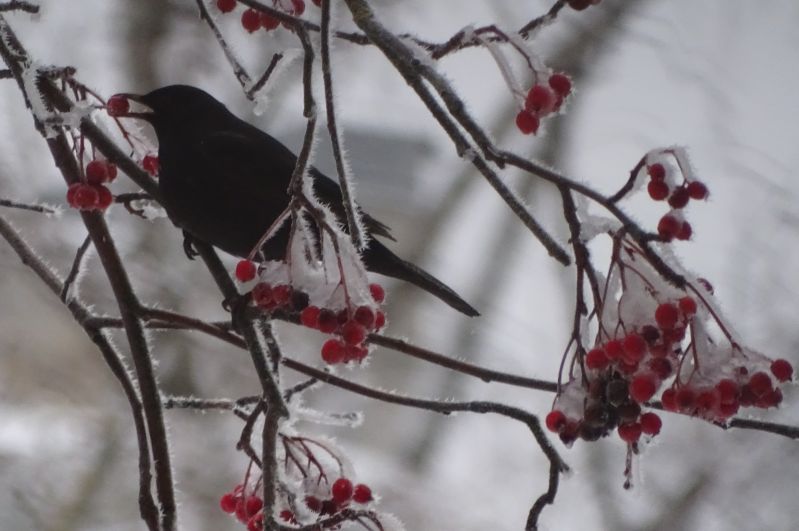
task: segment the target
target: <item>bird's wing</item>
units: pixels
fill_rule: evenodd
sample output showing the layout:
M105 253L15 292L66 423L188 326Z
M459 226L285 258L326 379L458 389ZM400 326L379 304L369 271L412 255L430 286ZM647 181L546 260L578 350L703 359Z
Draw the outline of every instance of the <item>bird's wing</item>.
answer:
M202 144L211 164L222 159L228 167L217 170L222 174L229 175L234 182L256 173L269 180L271 190L279 194L281 201L289 201L285 194L297 159L293 152L279 141L254 127L245 131L219 131L209 134L202 140ZM308 173L312 176L314 190L321 201L329 206L340 222L345 222L346 217L342 202L341 190L337 183L312 166ZM361 210L363 223L370 235L383 237L395 241L388 226Z

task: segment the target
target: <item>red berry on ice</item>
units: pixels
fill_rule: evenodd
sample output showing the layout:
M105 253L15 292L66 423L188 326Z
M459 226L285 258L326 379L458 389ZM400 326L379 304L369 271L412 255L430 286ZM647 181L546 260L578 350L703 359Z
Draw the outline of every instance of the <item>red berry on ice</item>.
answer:
M604 350L600 349L592 349L586 354L585 358L585 362L586 366L590 369L596 369L601 370L608 366L610 362L607 355Z
M679 318L679 310L674 304L668 303L663 303L656 308L655 315L655 319L658 325L662 329L672 329L676 325Z
M241 19L241 23L244 29L251 33L255 32L261 25L261 16L259 12L251 8L246 10L242 14Z
M661 430L662 425L662 421L658 415L652 412L648 412L641 415L639 421L643 433L654 436L658 434Z
M653 181L662 181L665 179L666 175L665 167L661 163L657 163L647 166L647 172L650 177Z
M527 95L525 102L525 110L532 114L542 116L551 112L555 103L555 97L552 91L547 87L536 83L530 90Z
M154 176L158 174L159 170L159 160L157 156L153 155L146 155L142 160L142 166L145 171Z
M217 0L216 4L218 9L223 13L227 13L235 9L237 4L237 0Z
M106 109L109 115L110 116L114 117L126 114L129 110L130 106L129 100L125 96L121 95L114 95L109 98L106 104Z
M567 96L571 92L572 86L571 80L566 75L557 73L550 76L548 83L554 92L562 97Z
M772 374L776 377L778 381L782 382L786 382L792 379L793 372L793 368L789 361L782 359L778 359L773 361L770 367Z
M708 195L708 190L706 186L703 182L697 181L693 181L687 185L687 192L691 199L700 200L705 199Z
M300 312L300 322L305 326L311 328L317 328L320 313L320 309L315 306L308 306Z
M696 302L691 296L686 296L679 299L678 304L680 311L689 316L695 314L697 310L697 306Z
M655 393L657 389L657 382L653 374L642 374L635 377L630 384L629 389L630 397L637 402L642 403L650 399Z
M540 123L538 116L526 110L522 110L517 115L515 121L517 127L523 134L527 135L536 133L539 127Z
M353 486L350 480L346 478L338 478L333 484L331 488L331 495L333 500L337 505L341 505L350 500L353 494Z
M362 504L368 503L373 500L373 496L371 490L367 485L363 484L357 484L354 488L352 497L353 501L357 503Z
M322 359L327 363L332 365L340 363L346 358L346 347L344 343L337 339L328 339L323 345L321 351Z
M384 302L385 298L385 292L382 286L373 282L369 287L370 293L375 302L379 304Z
M564 413L558 410L551 410L547 415L545 419L545 423L547 428L551 431L557 433L561 431L566 426L567 422L566 415L565 417Z
M642 428L641 424L637 423L630 423L628 424L623 424L618 427L618 433L621 439L626 442L631 443L635 442L639 440L642 432Z
M237 263L235 270L235 275L237 279L241 282L247 282L253 279L256 275L257 267L253 261L247 260L242 260Z
M653 180L648 183L647 188L648 193L652 199L657 201L664 200L669 196L670 190L668 184L664 181L659 181Z

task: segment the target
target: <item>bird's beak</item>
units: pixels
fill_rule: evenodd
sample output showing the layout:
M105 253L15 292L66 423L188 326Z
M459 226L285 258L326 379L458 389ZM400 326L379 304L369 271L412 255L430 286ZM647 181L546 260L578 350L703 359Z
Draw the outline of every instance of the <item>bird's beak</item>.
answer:
M107 104L108 114L116 118L125 117L129 117L148 121L152 121L154 114L153 110L142 101L142 96L134 94L124 93L118 93L110 97L108 106ZM129 105L122 104L121 106L116 106L114 102L135 102L138 107L144 107L141 111L132 110Z

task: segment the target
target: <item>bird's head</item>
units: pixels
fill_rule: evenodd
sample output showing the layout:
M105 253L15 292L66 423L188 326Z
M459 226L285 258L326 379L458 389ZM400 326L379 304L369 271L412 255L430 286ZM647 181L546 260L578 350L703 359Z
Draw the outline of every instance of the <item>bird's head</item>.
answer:
M143 95L123 93L115 95L111 98L123 98L141 104L146 108L140 111L129 111L113 113L117 117L129 117L142 119L152 124L159 139L174 134L181 134L186 131L190 131L200 124L223 122L232 116L225 106L208 93L198 88L186 85L170 85L152 91Z

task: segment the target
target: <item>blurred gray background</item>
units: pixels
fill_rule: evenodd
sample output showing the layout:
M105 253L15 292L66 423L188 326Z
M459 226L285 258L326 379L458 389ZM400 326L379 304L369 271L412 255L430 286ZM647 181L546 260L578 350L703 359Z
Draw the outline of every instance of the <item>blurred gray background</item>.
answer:
M606 193L616 190L646 150L674 144L688 145L700 176L712 190L709 202L688 208L695 240L674 245L687 267L710 280L730 322L753 348L798 362L797 186L799 104L796 99L799 4L790 0L637 1L608 1L579 14L568 9L533 42L545 62L573 74L577 91L565 114L547 121L538 137L524 137L513 128L514 102L486 50L466 50L443 60L440 65L482 125L502 144L539 159ZM363 207L392 227L399 241L392 247L442 278L484 313L470 321L415 288L388 282L390 334L488 367L554 380L571 324L574 271L556 265L454 149L411 91L375 49L336 42L334 64L339 116ZM136 452L130 417L118 385L70 315L4 244L0 246L0 530L142 530L136 504ZM543 529L618 530L791 530L799 519L796 491L799 452L794 441L755 432L726 432L701 422L672 415L665 418L664 431L637 462L635 491L623 491L624 446L615 437L566 449L556 443L574 471L542 518ZM447 417L372 402L326 387L307 394L309 405L329 411L364 411L366 420L357 430L300 424L299 429L336 436L364 480L383 498L381 509L397 514L409 530L521 530L532 500L545 489L548 465L524 427L501 418L463 415ZM241 115L298 150L302 131L300 61L293 62L273 83L266 113L254 115L216 43L190 0L49 0L38 17L16 14L8 17L21 39L40 63L76 66L79 79L103 94L144 91L179 81L203 86ZM183 529L232 530L241 526L218 509L218 497L239 480L247 461L234 450L241 424L230 415L168 411ZM184 259L179 232L164 218L147 223L115 207L107 217L143 301L210 319L225 318L216 289L202 265ZM257 392L258 384L245 354L194 333L176 332L151 335L164 392L209 397L236 397ZM64 205L65 187L12 81L0 81L0 197ZM486 384L379 349L368 368L344 374L372 385L420 396L504 401L543 415L551 405L551 395ZM509 30L549 9L549 2L504 0L384 1L373 2L381 20L393 29L441 42L466 25L493 23ZM73 210L57 218L9 210L3 211L52 265L65 274L85 233ZM274 52L299 45L286 30L248 35L239 28L238 11L218 21L253 76L260 75ZM546 184L508 172L504 176L559 238L566 239L558 198ZM288 354L316 364L321 337L287 325L277 328ZM101 312L116 313L98 264L90 258L80 294ZM783 408L757 416L798 424L797 394L790 388ZM663 212L649 201L633 200L625 207L650 228ZM323 133L315 164L333 175L328 141ZM113 184L114 193L136 189L123 177ZM306 17L319 17L309 1ZM352 29L342 12L340 26Z

